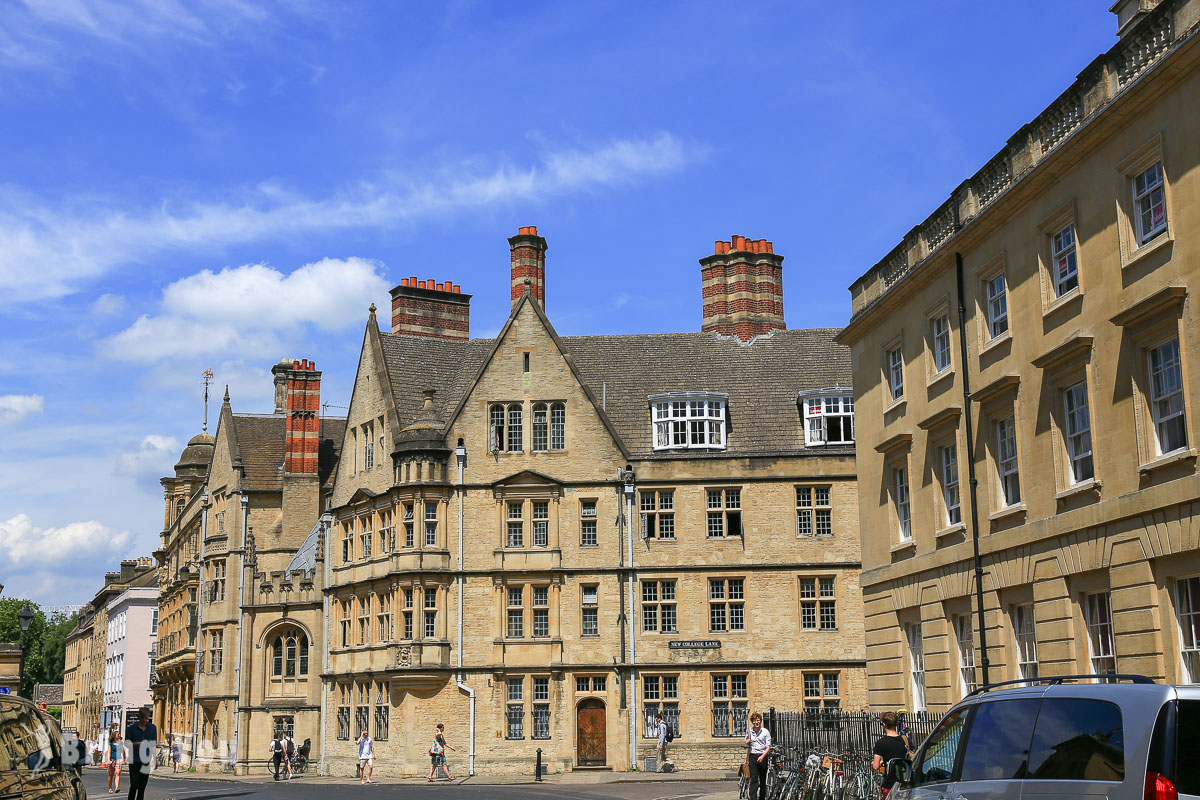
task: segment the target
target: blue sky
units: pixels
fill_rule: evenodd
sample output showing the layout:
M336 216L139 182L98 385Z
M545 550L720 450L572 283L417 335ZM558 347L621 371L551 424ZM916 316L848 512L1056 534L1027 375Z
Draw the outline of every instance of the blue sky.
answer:
M1100 0L979 2L377 3L144 0L32 0L7 4L0 18L0 526L0 580L6 592L57 605L85 602L120 559L154 550L162 519L161 478L201 423L202 371L216 372L214 410L227 383L236 411L270 412L270 365L281 357L312 358L324 373L323 400L346 406L368 305L388 308L388 289L406 275L454 281L472 295L472 335L493 336L508 314L507 237L533 223L548 240L546 310L562 335L698 330L700 319L699 259L732 234L771 239L784 261L785 307L788 327L841 326L849 316L848 286L1064 89L1091 60L1115 41L1115 19Z

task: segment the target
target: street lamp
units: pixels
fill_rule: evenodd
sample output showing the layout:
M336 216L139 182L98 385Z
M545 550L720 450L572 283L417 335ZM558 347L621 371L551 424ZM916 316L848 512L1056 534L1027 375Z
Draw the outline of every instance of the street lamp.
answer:
M18 680L18 695L23 687L26 652L25 634L29 631L35 615L31 609L30 604L26 602L22 611L17 614L21 635L21 653Z

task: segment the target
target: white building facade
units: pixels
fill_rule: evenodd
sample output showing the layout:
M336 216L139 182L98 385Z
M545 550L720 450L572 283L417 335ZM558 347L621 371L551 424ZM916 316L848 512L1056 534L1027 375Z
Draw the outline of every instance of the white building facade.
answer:
M101 718L101 727L123 729L134 719L139 708L151 705L150 679L157 631L158 591L156 587L128 588L108 604L108 624L104 679L104 696Z

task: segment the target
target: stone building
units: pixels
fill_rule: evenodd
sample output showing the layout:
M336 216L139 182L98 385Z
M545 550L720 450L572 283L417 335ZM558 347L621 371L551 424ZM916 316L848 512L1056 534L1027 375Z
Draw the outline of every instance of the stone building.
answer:
M80 732L85 730L81 720L82 707L85 701L90 678L90 648L92 628L92 611L86 606L79 611L77 624L68 635L65 642L64 665L64 684L62 714L62 723L64 731Z
M105 573L104 584L91 601L79 610L76 625L66 638L65 651L62 725L77 731L81 737L95 743L113 720L104 707L107 677L111 677L109 654L109 607L112 601L131 589L141 593L156 592L158 575L149 557L121 561L120 571Z
M20 694L20 676L21 648L20 644L8 643L0 643L0 686L8 689L10 694Z
M983 656L990 662L989 681L1119 670L1173 683L1200 682L1200 490L1193 425L1199 386L1189 358L1200 349L1194 296L1200 271L1200 143L1194 127L1200 119L1200 2L1194 0L1122 0L1115 5L1120 41L1091 63L1054 103L1010 138L1006 146L851 288L853 317L839 337L853 352L867 656L872 707L943 710L980 682ZM973 535L981 551L984 629L978 625L973 557Z
M469 339L469 300L457 285L409 278L392 290L391 330L381 331L372 305L366 327L333 496L328 555L327 663L323 665L325 769L353 775L358 734L368 729L377 742L376 774L410 775L427 773L434 723L446 722L457 772L528 773L539 747L551 769L645 767L655 748L647 723L660 710L677 731L672 758L680 768L730 767L738 763L747 716L752 709L861 708L866 701L849 352L832 342L832 330L786 330L782 304L782 259L768 242L735 237L701 260L702 333L559 337L547 316L546 240L531 226L510 239L511 316L495 339Z
M320 724L319 654L323 645L321 524L344 431L345 420L320 417L320 374L310 362L286 360L275 366L276 404L274 414L234 414L226 391L215 437L194 437L176 468L176 478L163 480L168 524L158 556L167 588L160 610L160 636L168 638L159 655L156 706L162 733L181 741L200 769L246 771L251 763L265 759L260 746L278 729L316 740ZM204 446L207 452L188 454L195 446Z

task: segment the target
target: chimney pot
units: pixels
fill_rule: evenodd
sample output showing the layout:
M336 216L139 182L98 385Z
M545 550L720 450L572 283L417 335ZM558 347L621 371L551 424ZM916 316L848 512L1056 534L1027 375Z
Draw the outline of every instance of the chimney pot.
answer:
M402 286L408 286L408 278L402 278L400 284Z
M412 287L417 287L418 283L416 276L411 276L409 279L409 285Z
M418 283L418 288L424 289L426 288L426 284L424 280L420 280Z

